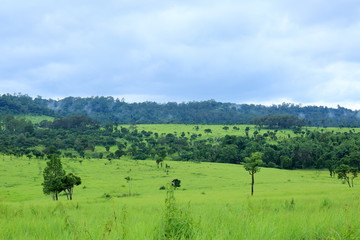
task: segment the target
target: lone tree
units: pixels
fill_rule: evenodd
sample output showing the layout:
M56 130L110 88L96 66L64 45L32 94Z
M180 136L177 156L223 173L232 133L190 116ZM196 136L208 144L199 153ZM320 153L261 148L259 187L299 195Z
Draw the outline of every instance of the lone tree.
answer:
M68 200L72 200L74 186L77 186L81 184L81 178L77 176L72 173L69 173L61 179L62 184L63 184L62 188L66 194Z
M254 191L254 174L260 171L260 167L259 166L264 162L260 159L262 159L263 153L259 152L253 152L250 157L246 157L244 167L246 171L248 171L251 176L252 181L251 184L251 195L253 195Z
M354 186L353 181L357 176L358 169L345 164L342 164L338 167L337 167L335 171L338 175L338 179L342 179L346 181L347 182L349 187L353 187ZM350 181L350 176L351 178L351 184ZM349 175L351 174L352 176Z
M158 156L156 160L157 167L159 168L160 165L162 168L164 160L167 155L167 152L165 148L162 148L158 150L157 154Z
M67 196L67 200L72 200L74 186L81 185L81 177L76 176L72 173L66 174L67 173L63 170L60 158L58 155L50 155L46 166L43 172L44 181L42 185L43 185L43 192L47 195L52 194L53 200L58 200L58 196L60 192L64 191Z
M212 133L212 130L210 129L204 129L204 132L207 134Z
M163 164L162 164L164 160L161 158L157 158L159 159L156 159L156 160L157 167L158 169L161 164L161 168Z
M49 155L49 160L43 172L44 181L42 185L43 185L43 193L47 195L52 194L53 201L54 200L58 200L58 195L63 189L62 179L65 175L65 171L63 170L60 158L58 155L52 154L54 155Z

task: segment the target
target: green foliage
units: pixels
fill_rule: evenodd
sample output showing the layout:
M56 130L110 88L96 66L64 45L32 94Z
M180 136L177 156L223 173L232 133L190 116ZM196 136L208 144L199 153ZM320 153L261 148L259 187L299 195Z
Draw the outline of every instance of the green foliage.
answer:
M71 173L65 174L67 173L63 170L61 160L59 156L54 154L48 156L49 160L43 172L43 176L44 180L43 184L43 192L47 195L52 194L53 200L58 200L58 196L60 192L64 191L66 193L68 200L73 200L73 190L74 186L77 186L81 184L81 178Z
M12 133L16 134L23 133L27 133L29 134L34 132L34 127L31 121L27 120L23 118L18 118L11 115L7 115L1 118L0 119L0 129L8 133Z
M46 195L52 194L53 201L54 200L58 200L58 195L63 189L63 185L62 180L65 175L65 171L63 170L61 161L59 156L57 155L51 155L50 154L48 163L43 172L43 176L44 180L43 184L43 190L44 194L48 194Z
M333 126L338 127L351 126L359 126L359 120L357 116L357 112L338 106L338 108L329 108L321 106L303 106L287 103L269 106L250 104L245 104L223 103L212 100L199 102L177 103L171 102L163 104L159 104L154 102L132 103L127 103L122 100L116 99L112 97L91 97L87 98L69 97L60 100L44 99L40 97L32 98L26 95L19 94L15 95L5 94L0 96L0 115L12 114L15 115L24 114L49 116L62 118L77 115L85 115L103 123L109 123L105 129L110 132L113 127L112 123L130 124L133 123L152 124L156 123L161 124L175 123L190 124L248 124L256 119L269 117L274 118L269 123L266 119L260 122L263 124L275 127L287 127L294 124L288 124L296 118L296 126L301 126L305 123L314 126L321 126L326 127ZM298 119L298 116L304 116L304 119ZM283 120L283 116L289 116Z
M301 127L305 125L305 120L303 119L299 119L298 117L289 115L269 115L261 117L260 117L253 120L252 122L260 127L265 126L272 129L285 129L296 128Z
M86 116L71 116L71 117L59 119L54 120L50 127L56 129L75 129L79 130L94 129L98 129L99 127L99 123L90 118Z
M245 170L249 172L250 175L252 175L260 171L260 167L263 163L262 159L263 153L259 152L253 152L250 157L246 157L245 160L244 166Z
M170 239L174 240L187 239L191 239L194 234L194 227L193 220L190 214L190 206L186 209L182 209L177 206L175 199L175 191L176 187L174 185L174 181L170 184L168 184L165 201L165 207L162 221L160 230L160 239Z
M83 158L93 157L101 159L105 157L111 162L115 159L130 157L135 160L156 159L160 166L161 160L232 163L237 164L241 163L254 152L263 152L263 166L289 169L328 168L332 176L336 167L343 163L353 167L360 168L360 152L357 147L360 143L359 129L324 129L308 128L296 134L289 130L276 130L272 131L259 129L253 126L244 126L226 129L222 126L186 125L143 125L119 126L113 123L96 128L87 117L72 117L60 120L71 123L63 128L52 128L53 122L49 122L45 128L33 125L28 121L8 116L0 123L0 152L5 154L19 157L26 156L42 158L46 155L57 154L73 158ZM203 132L207 129L212 129L211 133L202 135L195 132Z
M41 103L43 99L40 97L38 97L34 99L27 95L22 95L20 94L16 95L4 94L0 96L0 115L3 114L12 114L14 115L25 114L42 115L53 116L55 115L54 111L43 105Z
M343 180L347 183L349 187L354 187L353 181L357 176L358 169L354 167L349 167L351 166L344 164L342 164L338 166L335 171L338 175L338 179L342 179Z
M173 179L171 183L171 184L174 188L175 189L179 188L180 186L181 188L181 180L177 179Z
M72 200L73 196L73 192L74 186L77 186L81 184L81 178L77 176L72 173L69 173L63 177L62 178L61 180L62 184L62 190L64 190L69 200Z
M252 181L251 182L251 195L253 195L254 191L254 182L255 184L254 177L255 173L259 172L260 171L260 167L263 163L262 159L263 153L259 152L253 152L250 157L245 158L245 162L244 167L246 171L248 171L251 176Z

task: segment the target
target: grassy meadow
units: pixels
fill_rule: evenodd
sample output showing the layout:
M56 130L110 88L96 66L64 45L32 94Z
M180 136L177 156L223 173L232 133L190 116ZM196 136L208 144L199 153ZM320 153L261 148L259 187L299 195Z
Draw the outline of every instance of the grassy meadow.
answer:
M249 128L249 136L253 136L253 134L256 130L259 134L263 134L268 132L272 132L275 130L264 128L260 129L255 125L203 125L181 124L140 124L135 126L138 131L143 131L141 130L157 132L158 134L165 133L172 133L180 135L183 132L188 135L193 134L201 134L203 139L211 137L222 137L226 135L246 136L245 128ZM341 128L329 127L325 128L311 127L303 127L303 132L308 130L313 131L331 132L338 133L336 132L342 133L352 131L356 133L360 132L360 128L349 128L345 127ZM292 130L281 129L283 130L278 130L276 135L279 139L288 138L289 134L292 137L296 136ZM211 133L205 133L205 129L211 129ZM199 126L199 130L195 130L195 126ZM228 130L222 129L227 126L229 128ZM129 127L131 125L121 125L125 127ZM232 128L236 126L239 130Z
M38 124L42 121L45 120L49 121L53 121L54 119L54 117L46 116L42 116L32 115L26 114L28 115L21 115L18 117L23 118L30 121L34 124Z
M62 159L63 167L67 172L72 172L82 178L82 185L75 187L73 201L66 200L66 196L61 195L59 201L52 201L50 196L45 196L42 192L42 172L45 166L45 160L0 156L0 239L205 239L360 239L360 193L358 185L351 189L336 178L330 178L327 171L305 170L284 170L265 168L255 175L255 196L250 196L250 176L241 165L164 161L170 166L168 174L163 167L158 169L154 160L131 160L124 158L110 162L104 159L85 159L81 164L78 160ZM159 189L176 178L181 180L181 187L173 192ZM175 200L169 201L169 193L175 195ZM124 178L129 176L132 180L128 182Z

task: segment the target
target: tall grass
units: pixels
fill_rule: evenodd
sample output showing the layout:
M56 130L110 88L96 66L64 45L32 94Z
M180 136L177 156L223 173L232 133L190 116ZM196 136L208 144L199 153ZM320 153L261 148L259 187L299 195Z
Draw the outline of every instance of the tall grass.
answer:
M81 163L63 158L64 169L82 177L83 184L74 189L74 201L68 201L65 196L60 196L60 200L56 202L42 193L42 171L45 165L45 160L30 159L17 159L6 156L0 160L0 239L360 239L360 222L358 218L360 211L360 193L357 186L351 189L337 179L328 177L328 171L302 170L283 170L264 168L256 177L255 195L250 198L250 177L242 166L226 164L179 162L167 162L172 167L168 176L163 169L157 167L155 161L113 160L113 164L106 164L108 160L86 159ZM176 190L173 196L158 188L176 178L181 179L182 187ZM132 196L127 196L128 186L125 177L129 175L130 168L132 181Z

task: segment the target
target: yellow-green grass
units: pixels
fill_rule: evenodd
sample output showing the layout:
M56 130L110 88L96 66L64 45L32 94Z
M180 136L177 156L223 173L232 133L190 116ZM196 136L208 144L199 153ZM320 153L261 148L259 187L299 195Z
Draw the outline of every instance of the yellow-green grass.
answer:
M170 133L180 135L183 131L188 137L188 133L193 134L200 134L206 137L221 137L227 134L230 135L238 135L245 136L245 131L246 127L250 127L249 134L252 134L256 129L256 125L209 125L177 124L140 124L135 126L139 131L143 131L141 130L156 132L160 134L165 132L165 134ZM204 130L207 129L211 129L212 133L205 133ZM230 128L227 131L222 128L226 126ZM234 130L233 127L238 127L240 130ZM129 125L122 125L125 127L129 127ZM198 130L195 129L195 126L197 126ZM265 133L267 131L261 130Z
M252 136L255 131L262 135L268 132L274 132L274 129L261 128L259 129L256 125L210 125L176 124L140 124L135 126L138 131L143 131L141 130L156 132L160 134L164 133L165 134L170 133L179 135L183 132L185 133L186 137L190 137L191 134L200 134L202 135L201 139L212 137L222 137L226 135L246 136L245 130L248 126L249 130L249 136ZM352 131L356 133L360 133L360 128L334 128L304 127L303 130L304 131L310 130L311 131L342 133ZM296 136L292 130L286 129L281 129L277 131L276 135L279 139L286 138L290 135L292 137ZM210 129L213 131L210 133L205 133L204 130L206 129ZM199 126L199 130L195 130L195 126ZM227 130L222 129L226 126L230 129ZM124 127L130 127L130 125L121 125ZM239 128L239 130L234 130L233 127Z
M181 210L190 213L186 220L192 223L192 239L357 239L360 234L360 222L358 218L360 211L360 193L355 179L355 187L351 189L338 179L330 178L327 171L307 170L284 170L265 168L255 175L255 196L250 196L250 176L241 165L206 163L178 162L165 161L170 167L168 176L163 168L157 168L155 161L139 161L124 159L111 161L95 159L85 159L82 163L68 159L62 159L64 170L81 176L83 184L75 188L73 201L68 201L63 194L58 202L52 201L50 196L42 195L42 171L45 166L45 160L28 159L18 159L0 156L0 239L161 239L161 227L164 222L164 201L167 191L158 189L176 177L181 180L181 188L175 191L176 203ZM128 175L134 180L129 183L125 179ZM129 192L129 185L132 196L126 196Z
M28 115L18 115L21 117L32 122L33 124L37 124L44 120L51 121L55 120L54 119L54 117L47 116L43 115L42 116Z

